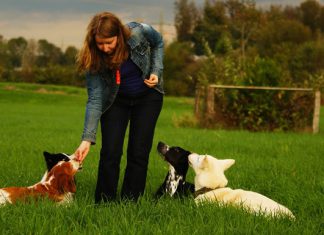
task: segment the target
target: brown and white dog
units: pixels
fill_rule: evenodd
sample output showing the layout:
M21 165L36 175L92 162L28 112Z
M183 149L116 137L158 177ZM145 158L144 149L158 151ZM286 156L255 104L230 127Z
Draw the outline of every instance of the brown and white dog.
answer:
M26 187L8 187L0 189L0 205L9 204L7 203L13 204L18 201L25 202L31 200L36 200L42 198L47 198L51 200L60 204L69 203L72 199L72 194L76 192L76 187L74 179L76 173L80 168L80 163L74 159L67 161L61 161L54 165L50 171L46 173L42 181L32 186Z
M284 206L265 196L255 192L242 190L243 189L232 189L226 186L228 181L224 173L224 171L231 167L236 161L232 159L219 160L212 156L208 155L199 155L194 153L189 156L189 163L195 171L195 202L198 204L205 201L216 201L223 205L228 204L244 208L248 211L260 214L275 216L282 215L287 216L293 219L295 218L292 212Z

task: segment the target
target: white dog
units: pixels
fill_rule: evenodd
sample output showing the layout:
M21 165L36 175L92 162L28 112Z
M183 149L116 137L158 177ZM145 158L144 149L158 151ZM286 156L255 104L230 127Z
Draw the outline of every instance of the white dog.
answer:
M223 204L231 204L237 206L241 206L249 211L273 216L282 215L286 215L293 219L295 217L289 209L282 205L265 196L255 192L242 190L243 189L232 189L226 186L228 181L224 173L224 171L231 167L236 162L233 159L219 160L214 157L207 155L199 155L194 153L189 156L189 163L194 170L196 175L194 180L195 182L195 202L198 204L204 201L217 201Z

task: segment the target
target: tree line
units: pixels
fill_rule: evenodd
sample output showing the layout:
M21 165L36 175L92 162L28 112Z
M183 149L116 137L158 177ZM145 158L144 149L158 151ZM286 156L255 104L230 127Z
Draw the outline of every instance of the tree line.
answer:
M196 6L194 1L184 0L175 0L175 23L177 38L171 43L166 45L164 63L164 76L166 92L170 95L193 96L197 86L209 83L235 85L277 86L302 87L323 87L324 55L324 6L315 0L307 0L296 6L287 6L273 5L268 8L258 8L254 0L206 0L203 6ZM22 37L14 38L7 40L0 35L0 81L44 83L73 85L80 86L84 85L84 77L76 72L75 60L78 50L75 46L70 46L63 50L47 40L27 40Z
M77 73L75 65L75 60L78 50L76 47L72 46L67 47L64 51L60 48L44 39L41 39L37 41L33 39L27 41L24 37L13 38L9 40L6 40L0 35L0 81L15 82L27 82L47 84L56 84L75 85L79 86L84 83L82 77Z
M228 85L279 86L298 87L323 87L324 55L324 6L315 0L306 0L298 6L287 6L273 5L268 8L258 8L254 0L227 0L223 1L207 0L202 8L198 8L193 1L185 0L177 0L175 4L175 24L177 32L177 40L166 48L165 65L166 88L174 94L178 91L180 95L193 95L195 87L208 83Z

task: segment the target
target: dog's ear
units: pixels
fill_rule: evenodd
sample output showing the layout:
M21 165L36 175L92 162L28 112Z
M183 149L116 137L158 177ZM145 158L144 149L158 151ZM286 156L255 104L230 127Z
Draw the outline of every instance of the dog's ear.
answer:
M202 158L200 165L200 168L203 169L208 168L209 165L208 160L208 159L207 155L203 155Z
M73 169L71 163L67 162L63 162L62 165L62 170L64 173L65 174L69 176L72 176L73 174Z
M56 185L56 189L62 194L66 192L76 193L76 186L74 181L74 177L73 170L70 162L62 162L61 163L54 167L50 173L53 173Z
M225 171L231 167L235 162L235 160L233 159L226 159L222 160L218 160L223 170Z
M75 183L74 178L73 176L62 173L58 175L57 184L58 190L60 193L64 193L68 192L75 193L76 191L76 187Z
M48 152L46 150L45 152L44 150L43 155L45 158L45 159L49 157L50 156L52 155Z
M67 181L65 185L65 190L68 192L75 193L76 191L76 185L74 179L74 177L73 176L69 176Z
M50 152L44 151L43 154L47 169L49 172L52 169L55 164L55 162L53 160L52 154L48 153Z

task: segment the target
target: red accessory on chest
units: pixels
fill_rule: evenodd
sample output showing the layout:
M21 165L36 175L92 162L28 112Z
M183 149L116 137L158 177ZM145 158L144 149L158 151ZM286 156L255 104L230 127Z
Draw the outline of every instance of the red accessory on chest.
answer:
M116 84L120 85L120 71L118 68L116 71Z

